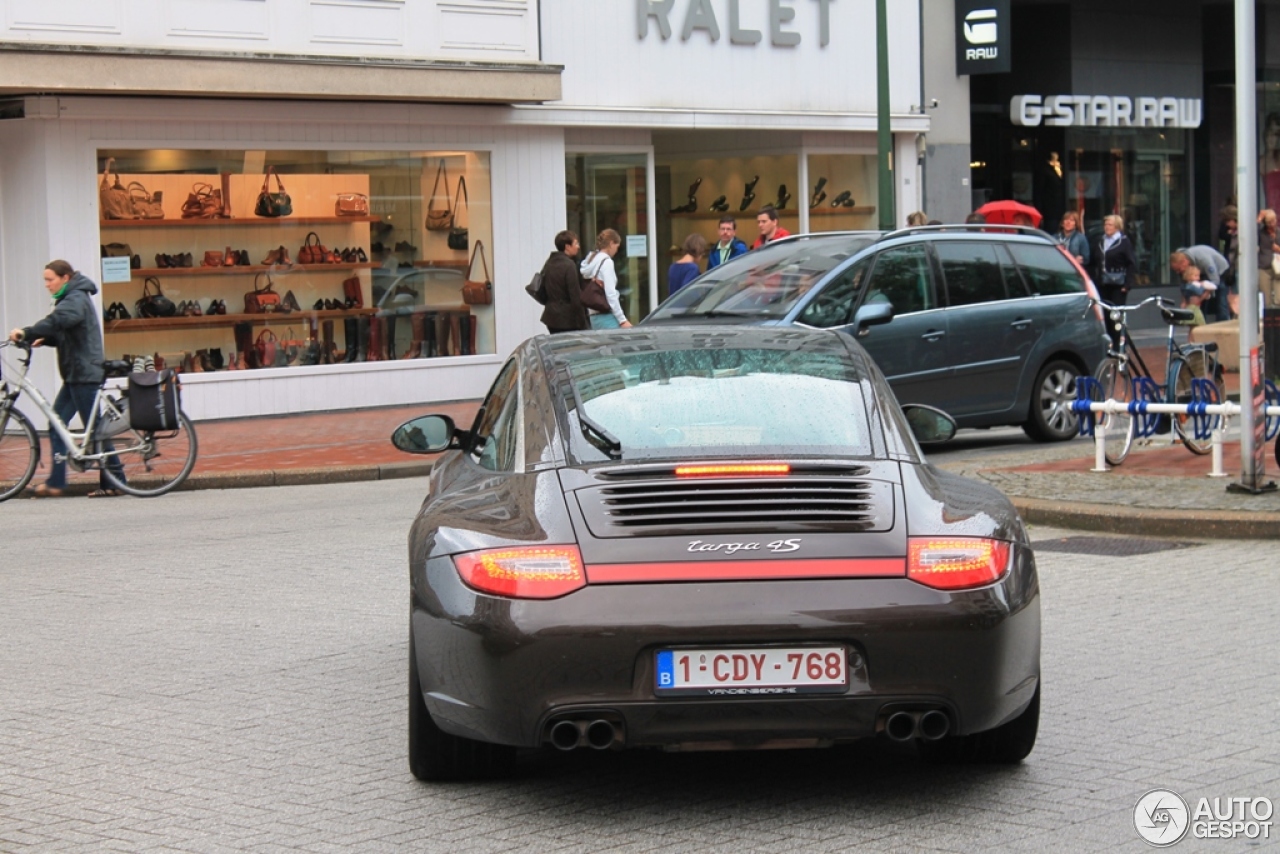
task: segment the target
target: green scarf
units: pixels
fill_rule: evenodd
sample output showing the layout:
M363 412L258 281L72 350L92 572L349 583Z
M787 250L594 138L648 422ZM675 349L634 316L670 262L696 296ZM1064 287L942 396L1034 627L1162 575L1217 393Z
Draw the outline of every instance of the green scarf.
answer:
M52 298L55 303L59 301L65 294L71 282L70 278L67 283L65 283L59 291L54 294Z

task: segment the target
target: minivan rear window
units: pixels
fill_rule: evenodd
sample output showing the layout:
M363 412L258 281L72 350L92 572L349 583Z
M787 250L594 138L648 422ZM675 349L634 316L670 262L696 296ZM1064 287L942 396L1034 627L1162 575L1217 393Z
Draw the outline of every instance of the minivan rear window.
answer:
M1051 295L1083 293L1085 289L1084 281L1075 267L1067 257L1055 247L1044 245L1017 243L1011 243L1007 247L1022 270L1031 292L1036 295Z

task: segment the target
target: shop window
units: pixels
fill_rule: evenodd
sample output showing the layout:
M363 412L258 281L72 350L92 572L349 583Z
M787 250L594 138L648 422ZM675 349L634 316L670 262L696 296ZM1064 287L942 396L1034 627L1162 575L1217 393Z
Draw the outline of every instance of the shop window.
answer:
M865 303L889 302L894 306L895 314L903 314L927 310L937 307L932 288L928 257L924 246L907 246L882 252L877 258Z
M875 157L868 155L826 154L808 156L808 169L810 184L806 202L809 206L810 232L878 229L878 173Z
M1032 293L1036 295L1052 295L1082 293L1084 289L1083 280L1073 264L1058 250L1049 246L1026 244L1016 244L1008 247L1027 279Z
M1005 299L1006 294L1000 265L993 245L972 243L958 244L939 243L935 247L939 257L947 290L949 305L958 306Z
M111 357L152 353L188 371L228 370L488 354L496 352L492 288L484 285L494 272L488 152L435 152L118 150L100 152L101 165L110 160L134 206L130 209L108 199L116 177L106 179L100 236L104 254L130 258L130 265L104 260L102 280L106 350ZM173 316L141 316L137 303L147 282L163 291L176 308ZM273 199L259 204L264 182Z

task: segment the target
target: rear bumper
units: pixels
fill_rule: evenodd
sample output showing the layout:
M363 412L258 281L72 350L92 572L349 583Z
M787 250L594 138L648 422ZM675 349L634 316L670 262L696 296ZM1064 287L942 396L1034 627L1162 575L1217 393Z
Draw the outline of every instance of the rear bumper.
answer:
M875 735L888 707L935 708L946 711L954 733L987 731L1017 715L1030 702L1039 678L1040 624L1038 588L1031 551L1017 547L1013 569L997 585L956 594L933 590L904 579L870 579L615 585L594 585L554 601L509 600L478 594L463 585L449 559L435 559L414 573L412 619L418 669L427 707L440 727L456 735L503 744L534 746L546 743L550 725L563 717L584 720L600 715L618 723L625 746L749 746L791 740L841 741ZM850 686L841 694L770 697L658 697L655 692L655 652L666 647L798 646L837 643L847 648Z

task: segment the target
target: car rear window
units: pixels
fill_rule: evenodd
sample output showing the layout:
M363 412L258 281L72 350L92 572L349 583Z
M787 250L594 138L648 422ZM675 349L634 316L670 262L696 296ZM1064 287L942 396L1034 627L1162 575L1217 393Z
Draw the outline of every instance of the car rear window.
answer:
M1085 292L1084 281L1072 263L1058 248L1045 245L1010 243L1008 248L1021 268L1032 293L1039 295L1073 294Z
M612 435L621 445L622 458L685 459L693 457L749 455L806 456L868 456L872 451L863 385L868 378L848 353L758 349L716 349L708 348L601 355L594 353L565 355L570 376L589 419ZM595 441L582 433L577 407L570 394L571 439L577 458L587 461L607 459L597 436Z
M747 318L760 319L785 316L800 298L837 266L871 243L874 236L829 237L788 241L758 249L712 269L673 295L653 312L647 320L656 321Z

